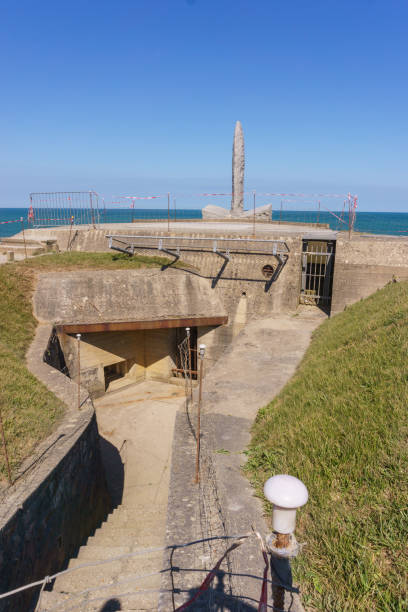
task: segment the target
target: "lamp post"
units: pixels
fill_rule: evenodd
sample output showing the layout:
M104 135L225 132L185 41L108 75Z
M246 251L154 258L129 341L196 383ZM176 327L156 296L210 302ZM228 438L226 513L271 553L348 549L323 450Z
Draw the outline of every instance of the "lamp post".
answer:
M199 481L199 474L200 452L200 436L201 414L202 390L203 368L203 363L205 354L206 344L200 344L198 353L200 361L199 378L199 393L197 415L197 430L196 434L197 438L196 451L196 460L195 483L197 484Z
M294 535L296 523L296 510L308 501L308 491L303 482L292 476L285 474L269 477L264 486L264 495L273 504L272 521L273 533L266 537L267 547L271 555L271 568L275 564L275 572L280 578L284 573L291 580L290 559L298 555L299 546ZM284 610L285 588L281 584L274 589L274 606L278 609ZM279 571L276 570L279 564Z

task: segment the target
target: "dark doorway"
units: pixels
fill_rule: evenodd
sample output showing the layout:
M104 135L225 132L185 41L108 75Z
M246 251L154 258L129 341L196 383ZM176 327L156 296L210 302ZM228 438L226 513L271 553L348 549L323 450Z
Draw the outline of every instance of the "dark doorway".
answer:
M326 312L330 313L332 294L333 277L335 253L335 241L303 240L302 251L302 271L300 303L317 306Z
M110 383L115 380L122 378L126 375L128 370L126 361L120 361L122 362L115 363L104 367L105 387L105 391L106 391Z

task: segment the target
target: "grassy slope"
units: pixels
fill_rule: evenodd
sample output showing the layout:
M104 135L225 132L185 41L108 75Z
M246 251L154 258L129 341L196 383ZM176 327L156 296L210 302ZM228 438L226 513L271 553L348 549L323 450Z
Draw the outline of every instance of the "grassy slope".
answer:
M26 262L0 265L0 403L13 475L23 459L30 455L35 445L49 433L62 413L64 407L37 379L30 374L25 365L25 354L34 335L36 322L32 313L31 298L36 271L76 269L83 268L121 269L128 268L155 267L168 263L168 259L156 257L151 258L142 256L130 258L124 255L113 255L109 253L66 253L47 255L30 259ZM0 483L5 481L7 473L2 445L0 448Z
M328 611L359 610L404 611L408 609L408 442L408 283L389 285L369 298L356 304L343 313L324 323L317 331L296 375L275 400L261 410L254 426L247 468L259 491L266 478L277 473L290 473L302 479L309 489L310 500L301 512L297 532L298 540L308 542L300 557L294 563L295 578L301 583L304 601L308 608Z

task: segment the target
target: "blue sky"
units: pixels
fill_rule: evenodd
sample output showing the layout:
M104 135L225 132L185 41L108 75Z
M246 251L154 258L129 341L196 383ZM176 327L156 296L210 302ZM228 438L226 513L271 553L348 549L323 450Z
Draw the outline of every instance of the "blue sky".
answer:
M231 148L235 120L242 120L246 147L246 188L261 191L334 191L359 193L360 210L408 210L407 136L408 120L407 58L408 54L408 1L402 0L109 0L2 0L0 7L0 206L25 205L29 191L82 190L93 188L110 198L112 194L231 190Z

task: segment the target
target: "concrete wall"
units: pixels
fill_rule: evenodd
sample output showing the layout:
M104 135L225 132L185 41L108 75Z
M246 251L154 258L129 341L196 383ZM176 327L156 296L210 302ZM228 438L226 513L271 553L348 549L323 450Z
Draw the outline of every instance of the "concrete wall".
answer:
M17 506L9 519L2 523L0 534L0 592L4 592L42 578L62 569L69 558L75 555L80 545L103 519L109 507L109 503L100 462L98 432L94 414L91 412L67 453L59 457L58 463L49 470L44 464L38 472L38 480L34 481L32 489ZM0 600L0 610L10 612L30 609L30 603L39 590L33 589L20 596L14 596L5 600ZM56 456L62 452L58 444L50 454Z
M229 326L234 325L236 316L241 321L245 310L245 320L258 316L267 316L272 312L279 312L293 310L297 307L299 299L301 272L301 234L280 234L278 226L262 238L286 241L290 251L289 259L278 280L271 285L267 283L262 273L263 265L270 264L276 267L278 260L270 255L232 254L231 259L219 277L224 260L215 254L210 253L182 251L181 259L191 267L186 268L186 274L192 278L206 280L207 290L201 285L202 299L213 301L215 296L225 308L230 319ZM108 252L107 229L79 229L73 250L81 251ZM76 319L84 317L95 316L97 312L89 299L84 301L78 300L76 311ZM65 250L69 235L69 230L51 229L39 231L57 239L61 249ZM164 283L169 287L168 277L172 272L181 275L180 271L168 269L162 271L140 271L146 277L150 274L157 282L156 273L160 278L159 284ZM229 234L217 230L211 232L211 236L222 238L238 238L238 234ZM138 249L137 253L153 256L161 255L156 249ZM162 307L163 301L155 291L150 297ZM198 238L203 234L191 231L183 231L183 235ZM94 295L97 291L97 278L90 284L90 293ZM112 227L111 231L116 234L129 233L129 229L123 229ZM160 238L164 233L155 231L153 223L149 235ZM55 299L51 287L48 296L51 300ZM141 231L135 226L130 233L136 234ZM240 300L245 293L245 308ZM45 320L54 320L55 316L46 316ZM184 304L180 303L181 309L185 310ZM138 302L138 309L144 306ZM76 294L72 294L73 299L77 299ZM170 282L175 283L173 275ZM38 230L29 230L34 234ZM99 308L99 304L94 305Z
M6 491L1 505L0 520L0 592L8 591L61 570L68 559L76 554L77 549L104 518L110 507L110 500L106 487L99 449L99 436L92 403L86 400L87 394L83 391L81 397L84 403L79 412L76 403L76 385L68 378L42 361L43 354L52 330L50 325L39 326L28 354L27 363L31 372L38 378L66 404L67 410L63 419L49 437L39 445L34 454L21 467L22 477ZM31 609L32 602L38 594L39 589L31 589L24 593L0 601L0 611L15 612Z
M159 320L174 318L225 316L225 309L207 281L198 277L178 270L143 269L139 270L81 270L73 272L39 274L34 297L34 313L39 321L51 321L56 324L114 322L122 321Z
M408 280L408 240L389 237L375 237L365 238L354 236L351 241L341 239L337 239L333 284L332 314L342 311L348 305L368 296L394 279L399 280Z

